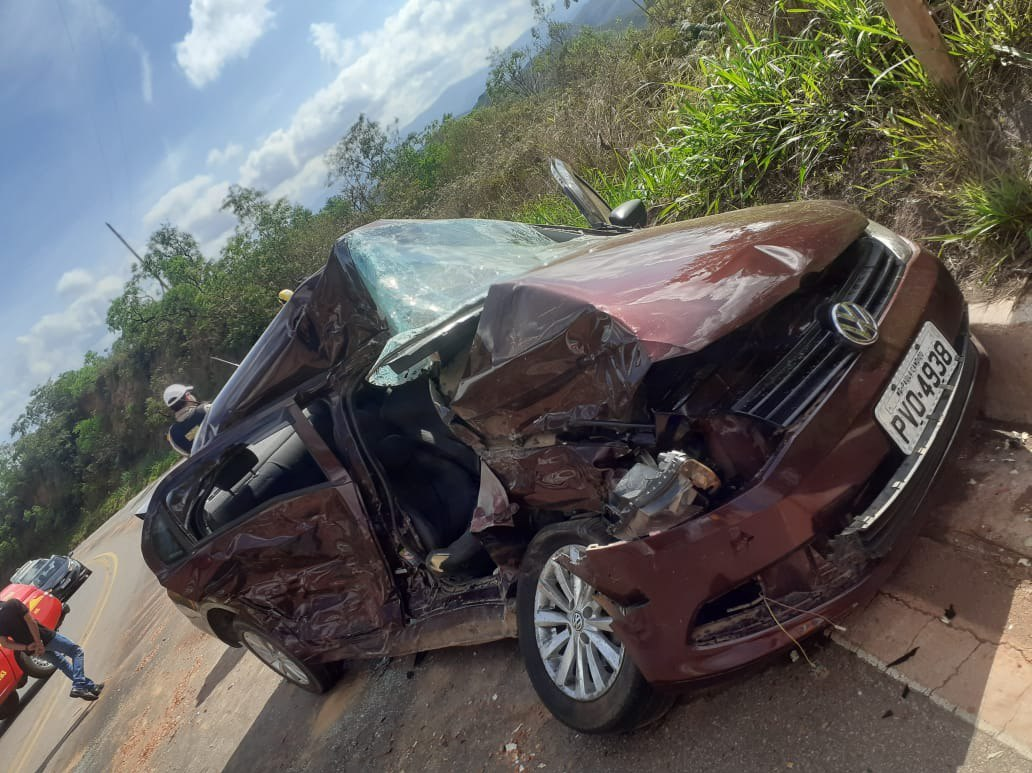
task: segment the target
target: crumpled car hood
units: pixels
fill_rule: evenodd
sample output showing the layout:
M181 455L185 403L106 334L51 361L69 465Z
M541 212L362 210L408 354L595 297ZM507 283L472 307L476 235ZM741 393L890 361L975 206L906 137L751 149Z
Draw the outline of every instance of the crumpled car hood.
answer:
M487 295L467 369L450 407L485 437L519 434L545 413L574 413L583 418L625 419L638 385L652 363L700 350L764 312L797 289L804 274L822 270L863 232L868 220L855 208L837 201L813 201L753 208L613 237L557 263L514 280L493 285Z

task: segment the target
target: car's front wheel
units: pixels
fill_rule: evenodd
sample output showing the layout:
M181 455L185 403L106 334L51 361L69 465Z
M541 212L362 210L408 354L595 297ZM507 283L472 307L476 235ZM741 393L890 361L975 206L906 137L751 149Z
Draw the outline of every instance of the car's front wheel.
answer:
M610 539L600 520L585 519L549 526L533 539L523 560L517 592L519 646L531 682L544 704L558 719L574 729L586 733L628 732L661 717L674 701L670 696L659 693L646 681L612 631L612 620L594 598L594 589L563 566L564 560L576 560L589 544L604 543Z
M18 651L14 653L15 659L22 671L31 676L38 679L48 679L58 668L48 659L42 656L31 654L26 651Z
M309 665L294 656L273 636L245 621L237 619L232 626L240 642L263 663L292 684L312 693L323 693L333 685L333 673L328 667L321 665Z

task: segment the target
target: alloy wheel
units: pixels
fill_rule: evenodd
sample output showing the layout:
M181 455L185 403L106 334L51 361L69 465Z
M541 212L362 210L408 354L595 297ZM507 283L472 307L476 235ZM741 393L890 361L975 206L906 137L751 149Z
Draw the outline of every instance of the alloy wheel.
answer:
M301 686L308 686L311 680L304 669L299 666L293 657L284 651L274 642L262 635L252 631L245 631L240 635L244 643L252 653L273 670L289 681Z
M612 620L594 599L594 588L558 563L560 557L577 561L586 549L579 545L566 545L552 554L539 575L534 602L535 636L540 657L550 678L563 693L577 701L593 701L608 691L616 680L624 659L624 647L612 634Z

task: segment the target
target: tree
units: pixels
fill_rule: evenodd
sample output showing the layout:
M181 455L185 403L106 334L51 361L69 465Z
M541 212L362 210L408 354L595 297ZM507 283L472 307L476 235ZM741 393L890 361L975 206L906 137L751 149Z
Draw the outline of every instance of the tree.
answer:
M386 127L360 113L358 118L325 157L329 170L327 186L339 186L340 194L355 210L369 212L374 211L381 200L379 195L380 185L387 175L400 142L396 121Z
M131 276L121 295L112 302L107 314L107 323L110 330L120 334L127 340L156 340L186 326L191 318L195 317L196 296L202 291L205 284L208 266L193 236L165 222L149 238L147 251L139 263L133 266Z
M187 283L198 288L203 281L205 265L205 260L195 239L192 235L165 222L149 238L147 251L143 259L143 268L160 282L164 291Z

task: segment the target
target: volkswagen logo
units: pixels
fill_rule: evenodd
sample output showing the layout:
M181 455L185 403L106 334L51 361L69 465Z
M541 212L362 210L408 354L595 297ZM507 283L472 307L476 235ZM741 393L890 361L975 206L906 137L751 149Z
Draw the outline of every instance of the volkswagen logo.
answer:
M878 338L878 328L876 319L862 306L853 302L840 302L833 305L830 310L830 321L833 331L848 344L857 347L865 347L874 344Z

